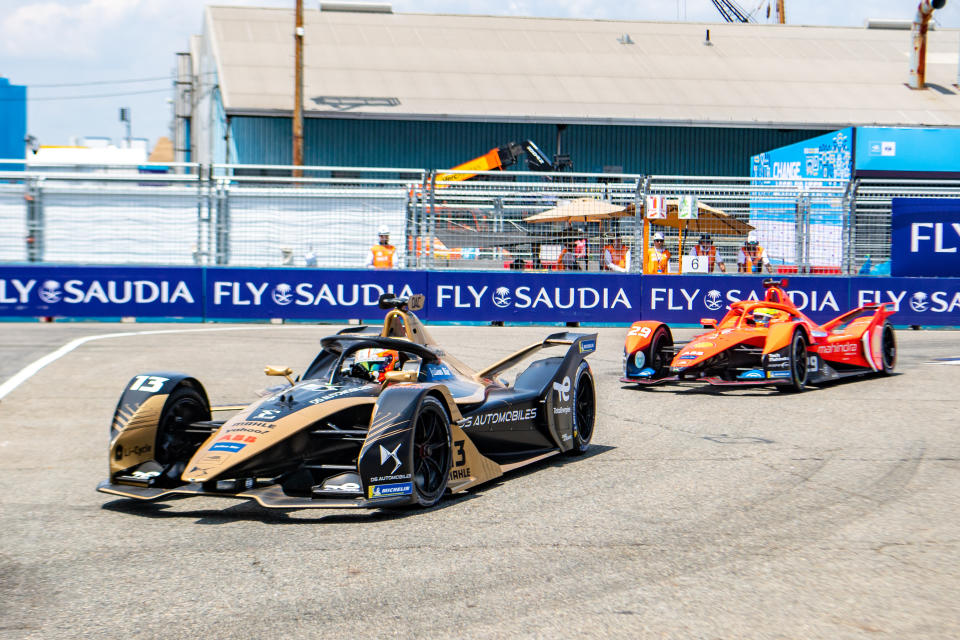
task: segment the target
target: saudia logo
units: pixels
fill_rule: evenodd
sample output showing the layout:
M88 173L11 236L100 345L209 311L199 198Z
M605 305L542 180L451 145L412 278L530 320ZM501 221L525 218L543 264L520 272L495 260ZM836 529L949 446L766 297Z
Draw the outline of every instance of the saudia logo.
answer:
M628 296L622 288L617 289L585 287L541 287L519 286L513 289L504 286L494 289L490 299L497 308L533 309L537 308L562 309L590 309L595 308L610 309L621 307L628 309L633 308ZM477 288L472 285L438 285L436 299L438 308L481 308L490 288L486 286Z
M704 303L707 308L714 311L718 310L723 306L723 302L721 292L717 290L711 290L704 296Z
M195 299L186 283L182 281L173 282L169 281L128 280L88 281L77 279L66 280L61 287L60 282L53 280L44 281L38 288L38 281L34 279L23 281L15 278L10 280L0 279L0 303L17 304L26 304L30 301L31 293L36 289L36 297L45 304L65 303L70 304L86 303L121 304L129 303L142 304L156 303L171 304L181 302L194 303Z
M51 280L47 280L43 284L39 292L39 296L44 303L53 304L59 302L62 296L62 292L60 289L60 285L57 281Z
M915 313L954 313L960 310L960 292L934 291L930 292L918 291L913 293L908 297L908 291L900 290L862 290L858 290L857 303L858 307L870 303L890 303L896 311L900 311L906 301Z
M674 311L693 311L695 303L702 289L696 288L691 291L685 288L650 288L650 310L664 309ZM839 312L840 308L833 293L829 291L809 291L792 290L787 292L798 309L818 311L828 309ZM743 300L760 300L757 292L750 290L744 298L743 293L740 289L732 289L727 291L725 297L720 290L709 290L702 298L703 304L707 309L715 311L724 306L724 302L731 303Z
M510 292L508 287L498 287L493 296L493 302L497 307L502 308L509 306L511 299Z
M913 310L918 313L926 311L928 306L927 298L928 296L923 292L915 292L910 300L910 305Z
M324 304L330 306L377 306L380 295L387 292L394 293L393 284L383 287L372 283L358 284L337 284L302 282L294 284L278 283L270 290L269 298L264 299L271 282L231 281L214 281L213 286L213 305L253 306L257 307L271 300L277 305L315 306ZM409 285L404 285L398 296L412 296L413 292Z
M276 304L283 306L290 304L292 300L292 287L288 284L283 283L276 285L271 296Z

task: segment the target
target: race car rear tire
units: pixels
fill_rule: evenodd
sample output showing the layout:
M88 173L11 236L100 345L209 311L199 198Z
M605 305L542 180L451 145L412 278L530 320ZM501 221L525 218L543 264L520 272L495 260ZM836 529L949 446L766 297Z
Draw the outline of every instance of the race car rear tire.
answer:
M412 481L414 498L420 506L429 507L437 503L445 491L452 462L452 452L449 416L443 404L433 396L425 396L414 422L413 441L413 468Z
M155 460L165 467L163 476L174 482L179 482L179 477L185 465L210 434L201 431L197 433L189 431L190 424L199 421L207 421L211 419L211 412L206 398L202 391L195 388L191 385L181 384L169 396L159 417L155 443Z
M569 456L578 456L586 452L589 447L594 429L596 413L596 391L591 370L587 361L581 361L575 378L576 382L573 391L573 447L563 453Z
M802 329L796 327L791 341L790 354L790 371L791 375L789 384L778 385L777 390L785 392L801 392L805 389L808 377L808 363L807 340L805 335Z
M896 364L897 352L897 346L895 334L893 327L889 322L885 322L881 334L881 342L882 364L881 373L884 375L892 375L894 369Z

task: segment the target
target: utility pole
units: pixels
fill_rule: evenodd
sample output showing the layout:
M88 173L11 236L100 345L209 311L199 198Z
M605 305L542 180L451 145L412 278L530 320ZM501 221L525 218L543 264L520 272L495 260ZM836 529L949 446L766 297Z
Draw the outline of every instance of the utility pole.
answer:
M303 120L302 103L303 81L303 67L302 52L304 31L303 24L303 0L296 0L295 23L294 39L295 43L295 77L293 123L293 166L303 166ZM302 170L296 168L293 173L294 177L302 177Z
M785 0L777 0L777 16L779 24L786 24L785 13Z

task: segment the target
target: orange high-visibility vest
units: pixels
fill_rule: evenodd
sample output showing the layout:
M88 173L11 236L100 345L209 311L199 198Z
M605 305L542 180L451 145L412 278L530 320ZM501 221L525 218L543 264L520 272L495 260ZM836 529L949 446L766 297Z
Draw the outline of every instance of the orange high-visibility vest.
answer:
M754 261L757 261L757 271L758 273L762 272L762 261L760 257L763 255L763 248L757 244L752 251L746 244L740 249L743 251L745 258L744 266L747 273L753 273Z
M615 248L614 245L608 245L604 247L604 251L609 251L611 255L611 260L613 263L621 268L626 268L626 255L628 250L628 246L622 245L618 248Z
M388 269L393 267L393 263L394 255L396 250L394 246L390 245L376 245L371 248L373 255L373 268Z
M702 250L700 245L698 244L693 247L697 256L708 256L708 272L713 272L715 267L716 257L716 246L711 246L705 251Z
M670 255L669 250L665 249L660 253L652 246L647 252L647 257L645 273L652 274L667 274Z

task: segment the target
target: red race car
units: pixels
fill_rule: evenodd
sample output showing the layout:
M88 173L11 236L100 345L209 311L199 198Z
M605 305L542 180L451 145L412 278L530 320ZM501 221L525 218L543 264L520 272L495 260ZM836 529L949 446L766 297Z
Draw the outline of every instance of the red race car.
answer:
M808 385L855 375L874 373L890 374L895 366L897 349L894 329L888 318L894 313L888 303L866 305L848 312L822 325L816 324L798 310L784 290L787 280L764 280L765 299L735 302L720 322L705 318L700 322L711 331L698 336L685 345L675 344L670 327L659 321L638 321L631 326L625 342L623 382L647 385L669 382L696 381L717 385L775 385L780 391L801 391Z

